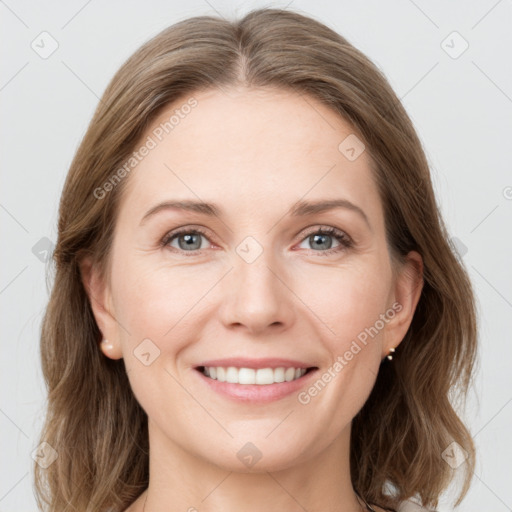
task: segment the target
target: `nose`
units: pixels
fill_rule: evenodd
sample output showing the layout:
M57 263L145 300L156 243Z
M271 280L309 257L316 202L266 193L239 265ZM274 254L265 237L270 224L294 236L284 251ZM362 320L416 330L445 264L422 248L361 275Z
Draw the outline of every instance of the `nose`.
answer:
M252 262L235 252L233 260L233 269L223 281L223 299L220 313L223 324L229 329L245 330L249 333L255 335L261 335L278 332L290 328L295 318L294 296L289 284L290 278L282 264L272 257L272 251L267 248Z

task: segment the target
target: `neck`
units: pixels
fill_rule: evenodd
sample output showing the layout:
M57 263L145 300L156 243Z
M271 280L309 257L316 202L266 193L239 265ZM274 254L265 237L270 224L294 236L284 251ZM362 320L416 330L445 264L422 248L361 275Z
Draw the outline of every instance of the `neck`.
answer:
M333 442L314 457L283 469L265 468L263 459L248 472L242 473L230 468L222 468L203 458L197 456L174 443L150 422L149 427L150 451L150 479L147 491L138 501L134 510L148 512L163 510L182 510L192 512L205 512L222 510L226 512L240 511L255 512L263 510L270 512L292 511L359 512L364 509L356 496L351 483L349 458L350 438L350 424Z

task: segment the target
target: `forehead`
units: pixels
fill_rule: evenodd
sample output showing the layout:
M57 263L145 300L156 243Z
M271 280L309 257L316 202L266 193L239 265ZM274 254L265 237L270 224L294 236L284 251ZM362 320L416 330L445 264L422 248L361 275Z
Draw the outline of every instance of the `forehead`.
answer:
M139 210L160 199L199 199L223 204L239 215L243 210L261 215L265 212L275 214L302 198L309 200L344 197L377 214L381 213L377 191L370 167L371 158L366 150L355 159L349 159L343 151L351 144L358 153L363 147L352 126L335 112L312 97L287 90L264 88L256 89L232 88L223 90L214 89L196 92L184 97L165 108L147 129L136 150L144 145L150 147L130 174L124 200L130 202L131 210Z

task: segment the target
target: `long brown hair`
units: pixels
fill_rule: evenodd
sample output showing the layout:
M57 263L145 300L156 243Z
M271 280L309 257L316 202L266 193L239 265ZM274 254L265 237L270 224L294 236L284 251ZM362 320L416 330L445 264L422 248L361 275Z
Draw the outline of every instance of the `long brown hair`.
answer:
M276 9L259 9L234 22L206 15L182 21L162 31L133 54L119 70L106 89L68 172L60 203L57 244L54 252L55 280L42 326L41 341L42 368L48 389L47 415L41 438L58 452L58 458L46 469L34 464L38 505L46 510L124 511L147 486L149 466L147 416L132 394L122 359L115 362L103 356L98 347L101 336L80 276L80 262L89 255L108 278L110 249L120 198L128 177L100 197L97 191L125 162L151 122L165 106L200 90L233 85L278 87L319 99L351 124L368 148L384 208L388 243L393 254L399 258L414 250L421 254L424 264L424 285L413 321L391 364L382 364L372 394L353 421L350 459L353 488L369 502L389 508L412 496L420 498L424 506L437 506L439 497L456 473L442 455L454 441L468 457L460 467L464 478L457 505L469 489L475 462L475 451L471 436L454 409L457 396L463 404L471 382L476 355L477 331L474 296L468 275L452 247L436 203L425 153L405 110L378 68L339 34L315 20L294 12ZM385 493L384 483L394 489Z

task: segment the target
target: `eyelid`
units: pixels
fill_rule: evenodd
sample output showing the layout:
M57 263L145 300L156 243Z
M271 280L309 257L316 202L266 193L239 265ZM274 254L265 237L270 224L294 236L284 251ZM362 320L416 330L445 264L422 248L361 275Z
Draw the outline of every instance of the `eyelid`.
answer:
M337 235L345 237L348 241L352 241L352 239L347 232L343 230L330 225L316 224L316 225L305 228L305 234L303 229L301 232L301 236L300 241L309 236L320 232L327 234Z

